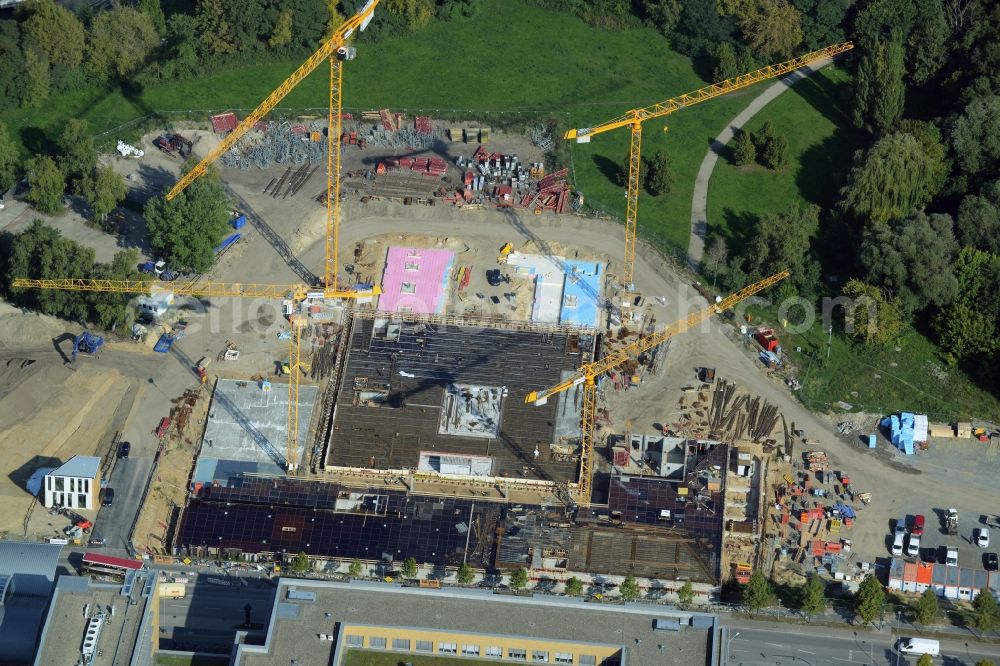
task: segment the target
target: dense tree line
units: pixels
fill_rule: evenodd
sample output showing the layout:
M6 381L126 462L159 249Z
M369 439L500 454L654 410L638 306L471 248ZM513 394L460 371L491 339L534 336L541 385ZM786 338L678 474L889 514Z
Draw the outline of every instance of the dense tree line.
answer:
M977 0L866 0L847 6L839 25L857 46L844 61L853 74L847 114L866 139L848 166L834 206L814 211L794 207L780 215L766 215L754 221L742 248L728 248L721 238L709 246L704 267L722 286L732 289L779 268L793 268L795 291L808 297L846 295L872 307L877 316L870 320L867 307L846 314L845 329L861 344L892 343L909 324L937 338L952 361L963 361L994 381L1000 352L1000 307L995 296L1000 290L1000 75L994 64L1000 56L1000 5ZM733 162L744 165L762 159L759 137L740 133L732 145ZM831 12L835 3L795 4L803 18L803 46L811 45L804 18L811 11ZM727 68L741 48L762 56L751 39L726 51ZM820 265L837 279L823 281ZM738 20L731 25L733 31L747 24ZM722 4L746 5L740 0Z
M195 0L192 10L165 13L159 0L139 0L134 3L116 3L107 11L95 11L84 5L76 14L51 0L28 0L19 5L13 17L0 22L0 109L39 106L51 95L91 85L142 85L161 80L191 77L226 66L236 60L258 60L312 50L354 9L354 2L337 0ZM482 0L384 0L369 29L360 38L367 42L420 29L433 20L452 20L475 15Z

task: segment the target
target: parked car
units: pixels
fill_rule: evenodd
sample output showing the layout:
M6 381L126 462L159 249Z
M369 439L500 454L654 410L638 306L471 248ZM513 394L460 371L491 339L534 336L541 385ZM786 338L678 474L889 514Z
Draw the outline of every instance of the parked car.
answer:
M118 451L118 458L123 459L128 458L130 451L130 442L126 441L120 444Z
M998 570L998 557L997 553L993 552L988 552L983 555L984 566L985 570L994 571Z
M958 551L956 548L948 547L946 550L945 560L944 564L951 566L958 566Z
M919 535L911 534L908 541L907 548L906 552L908 556L915 557L919 554L920 550L920 544L921 538Z
M903 534L897 532L894 537L894 540L891 549L891 554L895 556L900 556L903 552L903 546L904 538Z
M114 499L114 490L109 487L103 489L103 493L102 506L107 507L111 507Z
M981 548L988 548L990 544L990 533L989 528L978 528L977 533L975 539L975 543Z
M923 534L925 525L925 516L922 514L917 514L914 518L913 526L911 532L912 535L920 536Z
M905 517L901 517L897 519L896 518L894 534L898 536L906 535L906 522Z

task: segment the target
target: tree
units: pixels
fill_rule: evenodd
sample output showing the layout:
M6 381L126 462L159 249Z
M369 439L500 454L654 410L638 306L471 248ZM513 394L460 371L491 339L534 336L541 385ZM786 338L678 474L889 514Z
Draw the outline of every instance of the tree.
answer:
M565 583L564 589L567 596L576 597L583 593L583 584L581 580L575 577L570 577Z
M787 56L801 43L803 36L800 12L786 0L755 0L748 4L748 10L739 17L739 25L745 40L755 53L771 60L776 56Z
M163 197L151 198L144 211L151 246L157 252L164 256L173 267L202 274L214 264L213 250L228 229L229 217L229 201L215 171L210 171L195 181L179 195L168 202Z
M917 662L917 666L934 666L934 661L932 656L928 654L924 654L920 656Z
M416 578L418 573L417 563L415 558L409 557L404 560L401 565L400 570L401 575L407 578Z
M871 129L879 133L885 133L895 127L902 115L905 90L903 82L903 47L897 40L888 39L862 48L855 82L854 121L857 126Z
M725 239L721 236L715 236L705 252L702 265L706 275L711 276L714 282L718 276L724 273L726 269L726 263L728 256L728 249Z
M34 279L64 278L68 276L90 276L94 263L94 251L63 237L59 231L35 219L27 229L13 238L7 278L8 283L18 277ZM45 314L78 321L87 320L89 313L88 302L77 293L57 290L11 289L11 296L22 306L39 310Z
M812 574L808 579L802 591L801 603L800 608L807 616L813 616L823 611L826 607L825 590L825 585L822 580L818 575Z
M791 284L803 294L813 294L819 280L819 265L812 255L811 243L819 228L819 208L811 204L803 206L797 203L782 213L769 213L758 219L754 227L753 234L742 256L746 270L752 280L756 281L772 273L779 267L791 270Z
M0 121L0 196L14 185L17 180L19 161L19 157L17 149L10 137L5 124Z
M355 559L350 562L348 569L348 575L353 578L357 578L361 576L363 570L363 566L360 560Z
M237 44L226 16L226 8L224 0L198 0L196 15L196 26L199 37L199 45L202 52L210 56L222 55L235 52L237 48Z
M770 583L763 573L758 570L753 572L747 584L743 587L742 594L742 602L754 615L761 609L769 606L773 604L776 598Z
M69 10L55 4L54 0L32 0L23 4L23 11L29 15L23 24L23 30L45 55L48 62L54 66L59 65L72 69L78 69L82 62L85 43L84 27L77 17Z
M989 590L978 593L973 601L972 608L972 613L973 625L982 632L988 631L997 627L1000 623L1000 608L995 598Z
M953 301L959 290L952 263L958 252L958 245L953 232L953 223L949 215L915 212L905 219L872 226L864 235L859 253L860 262L866 269L866 281L887 288L890 294L898 298L904 313L909 315L930 305L941 307Z
M982 174L996 174L1000 167L1000 96L989 96L974 99L966 106L965 110L950 123L948 130L949 139L959 167L968 174L975 176Z
M628 575L620 585L620 593L622 600L628 602L637 600L641 594L641 590L637 581L634 576Z
M918 13L913 30L907 40L906 57L909 75L915 84L922 85L928 82L941 68L947 59L949 47L948 42L952 32L947 22L943 3L935 0L917 0L914 4Z
M865 624L871 623L883 607L885 600L885 592L876 577L873 575L865 578L859 586L858 590L855 595L856 601L856 612L863 622Z
M687 580L677 592L679 605L683 608L690 606L694 600L694 593L692 584L690 580Z
M683 3L679 0L639 0L639 5L644 19L666 37L670 37L674 32L683 10Z
M751 134L752 141L758 153L762 152L769 141L773 139L775 132L773 123L769 120L765 120L759 129L755 132Z
M148 15L128 6L120 6L107 11L102 11L94 18L89 31L89 50L87 64L87 70L90 75L99 80L106 80L115 77L124 80L138 70L159 42L159 37L155 26Z
M643 158L644 163L643 168L645 175L645 188L651 195L656 196L670 193L674 182L674 175L672 171L670 158L668 152L656 149L648 159Z
M336 30L341 25L345 22L346 18L341 10L340 4L340 0L326 0L327 9L329 16L327 23L326 36L332 35Z
M865 344L885 344L894 339L900 334L907 324L898 299L889 299L882 289L857 279L850 279L844 287L842 294L852 300L845 311L845 328L847 333Z
M701 56L720 43L731 40L736 25L731 17L721 15L716 0L684 0L681 14L673 34L673 45L679 52L692 57Z
M853 0L793 0L792 4L801 12L804 41L804 45L807 50L816 50L826 45L843 42L846 37L843 26L845 16L853 4Z
M289 570L293 573L304 573L311 569L311 562L307 555L303 552L300 552L295 555L289 564Z
M84 194L85 185L84 180L91 177L97 166L98 158L96 146L87 121L83 119L74 118L67 121L59 140L59 145L61 150L60 163L67 179L72 183L74 192L80 194Z
M26 196L27 200L33 203L38 211L43 213L52 214L59 212L63 209L62 197L66 187L64 174L54 160L50 156L37 155L28 160L25 166L29 184L28 192Z
M456 573L456 578L458 583L464 585L470 585L474 580L474 571L471 565L466 562L459 567Z
M110 166L96 168L90 183L83 194L91 208L95 219L103 222L108 214L121 202L126 198L127 189L123 177Z
M761 156L761 161L765 167L774 170L779 170L787 166L789 159L789 148L787 138L783 135L773 135L765 144Z
M283 9L279 14L272 33L268 41L269 46L273 48L279 48L289 44L292 40L292 36L293 16L291 11L287 9Z
M997 327L1000 320L1000 307L993 297L1000 285L1000 257L971 247L964 247L959 253L954 265L955 276L958 283L957 296L953 302L938 313L933 323L941 344L948 350L949 357L955 360L987 355L998 349Z
M510 574L509 581L509 586L511 590L517 591L522 589L528 584L528 573L526 569L522 568L517 568Z
M971 194L964 197L959 206L956 226L958 239L962 244L989 251L994 254L1000 254L1000 180L995 180L984 186L978 195Z
M939 614L939 607L937 595L934 590L928 589L923 592L916 602L914 609L914 615L916 622L926 625L936 621Z
M26 107L38 107L49 97L51 83L51 78L48 60L44 53L32 46L24 50L25 67L24 72L24 89L22 95L22 104Z
M995 661L988 659L982 659L976 662L975 666L996 666Z
M861 220L873 223L885 223L903 217L927 204L937 192L943 167L943 162L927 152L913 135L902 133L896 133L880 139L868 151L860 151L855 154L854 165L849 174L847 183L841 192L840 208Z
M733 155L734 163L738 166L746 166L754 163L757 158L757 150L749 133L743 130L737 130L736 134L733 141Z
M0 70L0 110L16 108L22 102L25 83L25 58L21 43L22 33L19 23L13 20L0 20L0 61L5 64Z
M155 28L157 33L162 36L166 34L166 19L159 0L139 0L137 4L137 9L146 16Z

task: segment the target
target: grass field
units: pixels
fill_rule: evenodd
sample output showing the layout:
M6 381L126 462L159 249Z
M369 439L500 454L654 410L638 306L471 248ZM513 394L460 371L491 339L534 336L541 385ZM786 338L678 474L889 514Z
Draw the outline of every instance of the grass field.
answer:
M672 51L664 38L649 28L618 32L595 30L571 15L533 8L517 0L490 0L473 19L448 23L436 22L415 35L387 40L375 45L360 45L358 58L345 69L344 105L355 108L391 107L415 110L466 110L516 115L536 112L557 113L571 126L591 126L622 113L699 87L705 83L690 60ZM198 110L194 117L204 119L206 110L251 109L299 64L301 57L284 61L236 67L208 76L131 91L87 89L51 98L42 108L7 112L1 116L27 152L44 152L67 118L86 117L97 134L149 113ZM666 136L663 121L649 123L644 132L644 151L666 147L672 156L676 179L674 193L656 198L644 195L640 203L640 224L649 234L685 249L688 241L691 193L696 172L711 140L759 89L750 89L676 115ZM628 130L622 129L573 148L576 181L593 207L623 216L624 192L612 179L626 156ZM322 67L291 92L280 106L292 109L323 107L327 101L327 71Z
M979 385L961 368L948 365L940 349L918 331L909 328L895 343L885 346L867 347L856 344L837 333L832 336L829 361L827 357L828 336L818 320L809 330L800 334L777 328L783 348L800 368L798 376L803 385L798 395L809 408L815 411L844 411L835 405L842 401L853 406L853 410L885 414L901 411L925 413L933 420L944 422L975 417L1000 421L1000 399L986 387ZM778 318L772 310L749 306L754 323L777 324Z
M786 136L789 144L790 162L784 170L776 172L760 166L736 167L727 154L717 165L709 186L708 217L710 235L723 235L732 250L738 250L744 245L754 217L785 210L794 202L809 202L829 209L839 197L839 190L850 167L853 153L864 141L843 111L851 83L850 75L841 67L829 66L780 95L753 118L744 129L754 133L767 119L772 122L777 132Z
M226 666L229 661L227 657L221 657L217 658L204 656L193 656L191 657L159 654L156 658L156 666Z
M408 663L414 666L467 666L472 663L481 663L482 659L446 658L448 657L391 654L361 650L350 650L345 660L345 666L403 666ZM510 664L512 662L503 662L491 661L490 663Z

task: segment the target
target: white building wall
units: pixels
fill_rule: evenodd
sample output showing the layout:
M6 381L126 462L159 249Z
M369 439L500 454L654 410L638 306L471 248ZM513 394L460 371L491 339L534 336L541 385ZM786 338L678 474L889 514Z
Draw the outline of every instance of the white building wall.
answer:
M57 476L50 474L45 476L44 489L44 505L50 508L58 505L68 508L91 510L95 508L95 503L94 499L97 493L96 480L87 478Z

